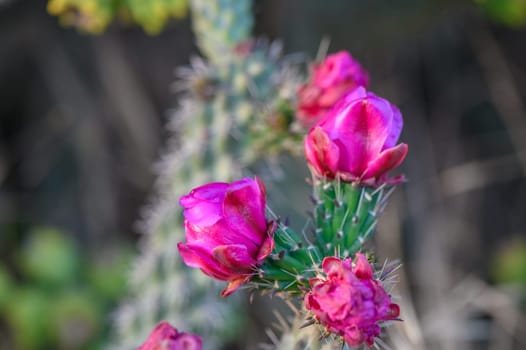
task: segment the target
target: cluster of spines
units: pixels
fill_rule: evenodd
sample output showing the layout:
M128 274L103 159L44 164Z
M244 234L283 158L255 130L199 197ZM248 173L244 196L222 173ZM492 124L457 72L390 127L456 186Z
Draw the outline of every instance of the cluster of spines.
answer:
M388 198L395 188L385 184L375 188L360 185L356 183L343 182L337 179L333 181L315 180L314 184L315 190L313 200L315 207L314 212L315 234L318 245L325 255L332 255L342 258L351 257L361 250L366 241L374 235L378 217L382 211Z

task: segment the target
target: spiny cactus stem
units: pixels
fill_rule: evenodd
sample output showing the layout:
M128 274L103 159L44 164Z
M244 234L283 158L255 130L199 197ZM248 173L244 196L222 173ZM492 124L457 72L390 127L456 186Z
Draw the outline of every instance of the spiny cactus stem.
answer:
M386 185L375 188L363 186L356 183L348 183L334 180L332 181L321 181L315 185L315 198L316 207L314 212L316 227L315 233L318 249L326 255L333 254L344 257L353 255L360 250L366 240L372 237L374 233L378 216L385 203L386 198L392 190L385 191Z
M312 245L310 245L307 249L310 257L313 264L318 265L320 265L323 258L323 255L320 250L319 247Z
M343 223L344 235L343 246L347 248L351 247L359 235L359 231L368 217L369 208L374 205L373 201L373 197L369 194L370 189L366 187L362 187L358 190L361 192L357 207L355 211L351 215L351 219Z
M282 250L278 254L274 254L270 256L269 263L274 266L290 272L296 274L303 270L305 267L305 263L296 259L296 258L292 257L288 251Z
M277 268L268 264L266 264L258 270L258 277L261 279L275 280L284 281L290 281L291 277L295 277L295 275L287 271L280 268Z
M274 239L276 244L286 249L295 249L305 245L304 239L294 231L288 227L283 225L279 225L274 235Z

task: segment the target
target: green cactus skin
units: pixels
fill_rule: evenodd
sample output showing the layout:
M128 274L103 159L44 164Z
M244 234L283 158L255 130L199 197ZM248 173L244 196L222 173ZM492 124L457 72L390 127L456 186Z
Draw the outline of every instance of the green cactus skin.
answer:
M385 206L388 198L396 187L385 184L375 188L360 185L356 183L347 183L336 179L335 181L316 180L314 197L315 203L314 217L316 228L316 238L319 249L326 255L331 255L343 258L351 257L363 248L364 243L374 235L378 218Z

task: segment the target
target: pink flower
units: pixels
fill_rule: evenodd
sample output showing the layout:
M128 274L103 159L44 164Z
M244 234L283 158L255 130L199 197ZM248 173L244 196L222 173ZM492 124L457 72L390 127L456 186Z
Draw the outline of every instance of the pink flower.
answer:
M299 121L305 126L309 127L323 118L325 115L341 97L353 91L356 87L363 86L367 87L369 82L368 74L361 66L347 51L341 51L327 56L324 61L314 66L311 76L311 80L300 88L298 92L299 104L297 114Z
M329 112L325 118L311 129L305 140L304 147L306 159L317 177L325 177L331 179L338 176L345 181L356 181L368 185L374 185L383 182L398 182L402 179L386 179L387 172L399 166L407 154L408 146L403 143L396 145L403 126L402 116L398 108L387 101L360 87L345 97Z
M188 195L181 197L180 202L184 209L186 237L186 243L178 243L178 249L185 263L192 267L198 267L207 275L217 279L230 282L226 289L222 292L222 296L228 296L249 279L258 264L271 253L274 244L273 235L275 228L275 223L266 221L265 210L266 201L264 184L257 178L253 179L247 178L231 183L212 183L193 189Z
M148 338L143 345L142 345L136 350L202 350L202 341L200 337L192 334L180 332L175 328L171 326L168 322L164 321L158 324L150 334Z
M323 270L326 274L326 278L315 278L310 280L311 291L307 293L304 300L306 308L312 312L318 321L326 327L329 332L343 336L348 345L354 347L366 343L370 346L374 344L374 338L380 334L379 322L396 319L399 315L399 306L391 302L390 297L383 288L380 281L373 279L373 269L363 254L357 253L353 268L351 259L341 260L335 257L325 257L322 263Z

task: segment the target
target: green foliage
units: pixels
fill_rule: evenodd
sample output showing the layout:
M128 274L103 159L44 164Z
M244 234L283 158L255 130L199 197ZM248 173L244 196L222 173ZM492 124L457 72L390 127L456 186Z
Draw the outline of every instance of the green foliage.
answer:
M0 265L0 314L5 307L10 299L11 295L13 292L13 283L10 276L6 270L4 269L2 265Z
M520 27L526 25L526 0L476 0L483 8L486 13L495 20L512 27Z
M102 297L107 300L112 302L117 300L120 297L125 294L127 281L126 274L129 268L131 254L124 250L119 254L107 257L103 256L98 256L96 260L89 264L86 272L88 284Z
M163 29L169 19L174 18L182 18L186 16L188 8L188 0L48 0L47 11L52 15L58 16L61 23L67 26L75 26L81 31L96 34L103 32L112 21L117 18L124 22L133 22L139 24L148 34L157 34Z
M48 298L44 291L38 289L28 288L21 288L14 293L7 307L6 316L7 321L13 335L16 349L42 349L51 344L49 316L51 309Z
M492 260L491 267L491 272L494 280L500 284L516 284L526 287L526 242L522 241L515 241L500 249Z
M50 313L46 316L50 321L50 334L53 338L55 344L61 344L61 347L67 349L86 349L97 337L103 325L103 310L98 298L91 293L84 290L70 289L61 292L50 297Z
M78 247L65 233L53 228L46 227L31 229L19 255L15 255L14 265L9 268L0 266L0 322L8 327L14 349L100 349L102 339L107 332L107 313L114 303L121 295L125 286L125 272L129 255L113 250L111 255L98 251L97 261L90 261L87 256L82 256ZM111 259L104 258L107 254Z
M49 286L63 286L74 281L79 273L79 263L78 254L72 241L68 240L60 231L52 228L38 228L31 233L29 239L24 246L20 258L20 265L27 276L40 283Z

